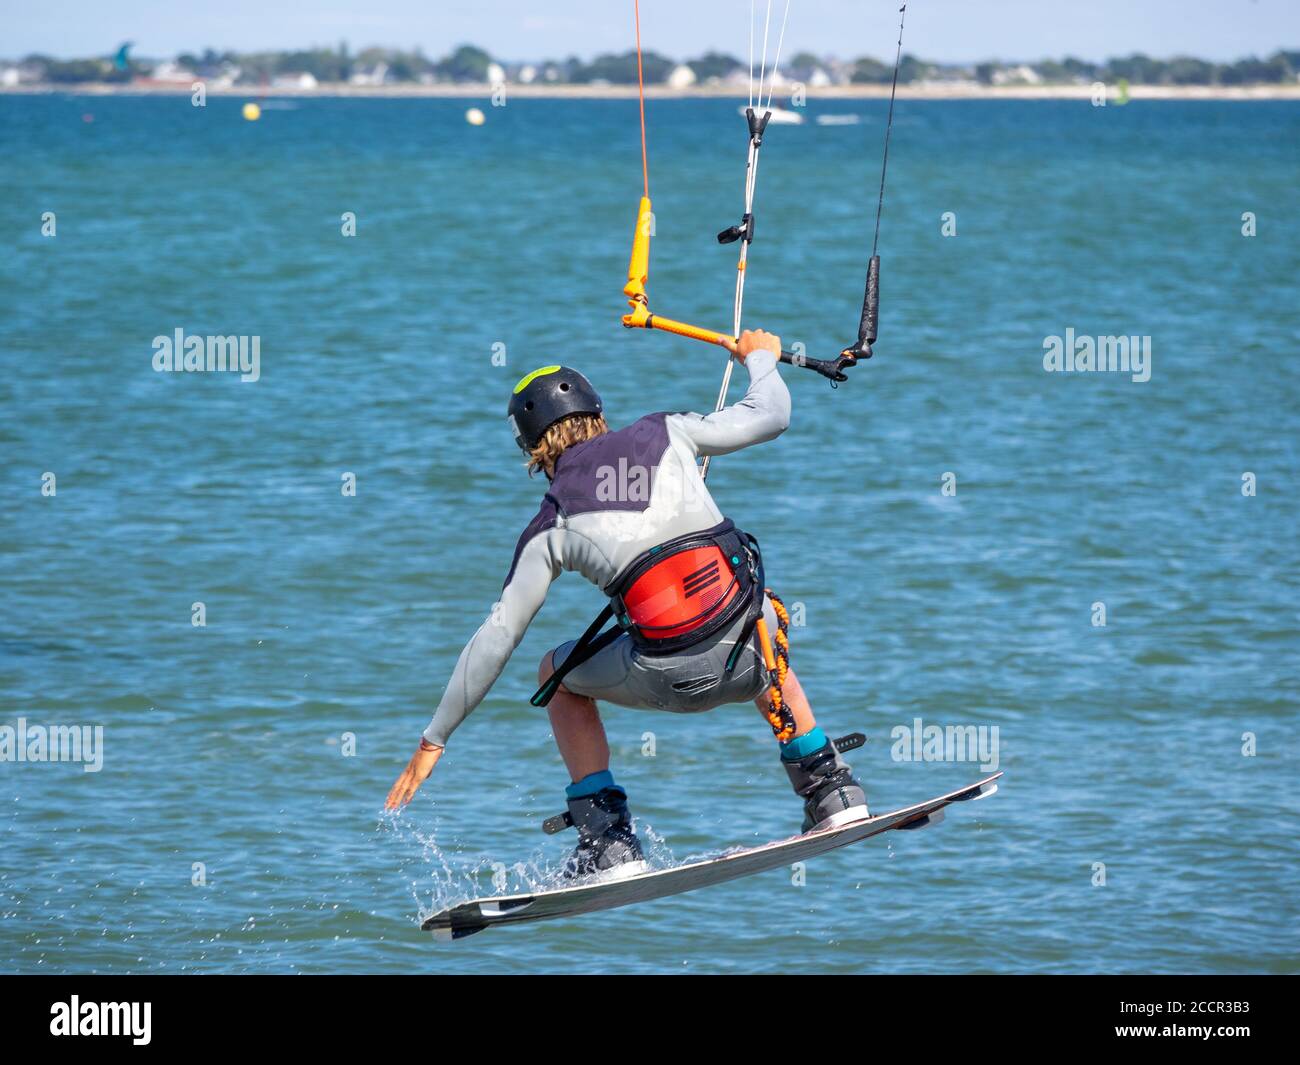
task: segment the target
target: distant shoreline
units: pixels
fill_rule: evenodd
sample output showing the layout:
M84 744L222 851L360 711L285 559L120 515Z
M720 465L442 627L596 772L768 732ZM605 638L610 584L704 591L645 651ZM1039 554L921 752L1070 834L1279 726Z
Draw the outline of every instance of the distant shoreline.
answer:
M495 90L489 84L461 84L366 86L327 83L314 88L207 87L207 96L258 99L267 97L416 98L489 99ZM988 86L964 84L899 85L898 99L933 100L1088 100L1094 95L1092 85L1036 85ZM1130 100L1300 100L1300 83L1245 86L1175 86L1131 85L1127 91ZM0 86L0 95L131 96L189 96L193 90L193 82L170 84L138 82L124 85L97 83L58 85L49 84ZM637 98L636 86L610 85L548 85L506 84L505 98L621 100ZM747 91L726 86L673 89L662 86L646 86L647 99L748 99ZM866 84L809 88L806 96L813 101L889 98L889 85ZM1108 98L1115 99L1119 93L1116 85L1107 85Z

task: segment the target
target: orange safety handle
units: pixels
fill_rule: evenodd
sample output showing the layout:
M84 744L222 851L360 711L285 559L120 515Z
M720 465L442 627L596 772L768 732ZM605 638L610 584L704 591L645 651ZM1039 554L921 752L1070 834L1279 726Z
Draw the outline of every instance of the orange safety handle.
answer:
M632 250L629 262L627 283L623 290L632 312L623 316L622 323L626 328L652 328L723 347L736 343L734 338L717 332L652 314L649 310L646 290L653 218L650 198L644 196L640 198Z
M631 301L645 302L651 234L653 220L650 198L643 196L640 200L632 250L628 270L628 280L623 292Z

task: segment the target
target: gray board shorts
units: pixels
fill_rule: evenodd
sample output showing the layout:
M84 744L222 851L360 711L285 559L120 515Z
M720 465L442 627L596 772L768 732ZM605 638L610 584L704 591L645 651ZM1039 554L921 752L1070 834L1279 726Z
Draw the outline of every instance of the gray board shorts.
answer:
M645 654L637 650L626 633L568 674L563 681L563 687L576 694L630 708L686 713L703 712L724 704L754 701L766 688L768 682L756 632L751 634L749 651L740 654L730 674L724 668L744 625L743 616L726 629L684 652L666 655ZM571 640L553 650L552 664L562 664L577 641ZM770 634L776 632L776 615L770 602L764 596L764 614Z

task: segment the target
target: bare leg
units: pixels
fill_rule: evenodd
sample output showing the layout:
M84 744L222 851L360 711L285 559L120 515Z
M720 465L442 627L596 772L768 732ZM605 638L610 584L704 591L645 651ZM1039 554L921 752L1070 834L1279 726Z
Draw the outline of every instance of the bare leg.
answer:
M609 747L595 700L574 694L561 685L548 705L549 719L557 745L573 782L581 780L587 775L609 769ZM544 657L539 668L539 682L545 682L553 671L550 651Z
M579 843L565 864L562 875L568 879L620 868L630 874L648 869L634 829L624 790L608 780L609 747L596 702L591 698L578 695L560 684L548 705L549 720L559 749L574 785L595 774L604 773L606 778L588 781L580 789L566 789L567 822L578 830ZM552 675L552 654L547 652L539 666L539 682L545 683ZM574 790L586 792L580 795L573 795Z
M796 724L795 735L800 736L814 728L816 723L812 709L805 693L793 669L789 669L782 690L786 704L793 714ZM761 712L766 713L768 704L766 689L754 702Z

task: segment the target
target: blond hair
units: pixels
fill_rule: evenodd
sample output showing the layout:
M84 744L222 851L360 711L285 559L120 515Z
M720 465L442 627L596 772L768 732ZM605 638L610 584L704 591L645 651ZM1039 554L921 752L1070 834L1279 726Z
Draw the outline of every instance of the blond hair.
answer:
M530 476L540 470L549 478L553 476L556 463L561 454L568 448L609 432L609 428L602 415L573 414L548 427L540 441L529 451L528 470Z

